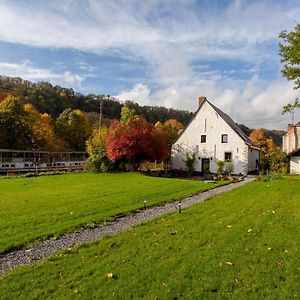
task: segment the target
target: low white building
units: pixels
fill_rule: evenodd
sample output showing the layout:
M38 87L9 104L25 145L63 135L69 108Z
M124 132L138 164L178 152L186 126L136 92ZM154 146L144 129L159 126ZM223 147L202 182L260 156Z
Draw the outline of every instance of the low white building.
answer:
M290 173L293 174L300 174L300 147L299 149L294 151L288 155L288 156L290 160Z
M282 150L288 155L290 163L290 173L295 174L300 174L300 122L295 125L292 124L288 124L288 127L287 132L282 138Z
M232 161L234 169L233 174L248 174L249 172L257 170L259 158L259 148L255 147L246 135L230 117L215 106L204 97L199 97L199 107L193 118L181 134L172 147L172 152L171 156L173 169L187 169L184 160L187 152L195 153L196 157L196 161L194 165L196 172L207 172L216 173L218 168L217 163L219 160L226 161Z

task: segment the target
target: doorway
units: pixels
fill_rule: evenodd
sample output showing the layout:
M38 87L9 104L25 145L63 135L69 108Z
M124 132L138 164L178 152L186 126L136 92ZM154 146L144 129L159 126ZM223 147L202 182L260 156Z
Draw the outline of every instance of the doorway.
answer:
M202 158L202 160L201 169L203 173L208 173L210 170L210 159L208 158Z

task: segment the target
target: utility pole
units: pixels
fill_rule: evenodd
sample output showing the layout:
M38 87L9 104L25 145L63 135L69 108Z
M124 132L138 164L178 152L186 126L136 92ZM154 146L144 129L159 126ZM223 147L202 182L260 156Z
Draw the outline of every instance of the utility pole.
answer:
M99 132L102 127L102 98L100 95L99 100Z
M110 99L110 95L100 95L102 96L98 95L100 96L95 96L94 100L99 100L99 114L98 127L99 131L100 131L102 127L103 111L103 100L106 99L104 100L108 100Z

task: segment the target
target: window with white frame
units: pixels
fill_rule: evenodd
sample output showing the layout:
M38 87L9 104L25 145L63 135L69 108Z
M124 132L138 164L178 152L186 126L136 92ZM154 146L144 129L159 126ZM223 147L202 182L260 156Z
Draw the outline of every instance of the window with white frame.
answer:
M224 143L228 143L228 134L222 134L221 138L221 142Z

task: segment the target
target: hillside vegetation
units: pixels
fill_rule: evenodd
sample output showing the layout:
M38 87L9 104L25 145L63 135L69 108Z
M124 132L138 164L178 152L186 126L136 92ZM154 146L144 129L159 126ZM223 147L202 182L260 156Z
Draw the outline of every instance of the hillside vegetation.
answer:
M54 86L47 82L34 83L18 78L13 78L0 76L0 148L31 150L63 151L70 150L85 151L86 142L92 132L92 128L99 127L99 103L102 102L102 108L103 115L101 119L103 127L109 127L113 119L119 120L121 116L121 111L125 104L114 98L103 95L98 95L90 94L86 95L76 92L72 89L65 88L58 86ZM165 124L170 121L175 120L184 126L192 119L193 113L185 111L162 107L142 106L131 101L126 101L126 106L133 111L138 116L142 116L147 121L152 124ZM277 146L281 146L281 137L283 132L275 130L264 130L268 138L270 138L275 142ZM242 124L239 124L240 127L248 136L253 130ZM16 97L15 99L7 100L10 94ZM170 149L172 143L168 141Z
M90 94L86 95L76 92L70 88L65 88L57 85L53 86L50 82L41 82L35 83L19 78L13 78L4 76L0 76L0 92L5 93L11 93L19 98L26 103L30 103L41 113L45 113L50 114L54 120L67 108L75 109L79 109L87 113L99 113L99 99L102 99L103 107L103 117L109 120L120 118L121 107L125 104L112 97L106 97L103 95ZM141 106L138 104L131 101L127 101L126 104L131 108L135 109L136 113L143 116L148 121L155 124L157 121L164 122L170 119L175 119L185 125L187 124L193 115L191 112L169 108L153 106ZM94 116L95 121L97 121L97 116Z

